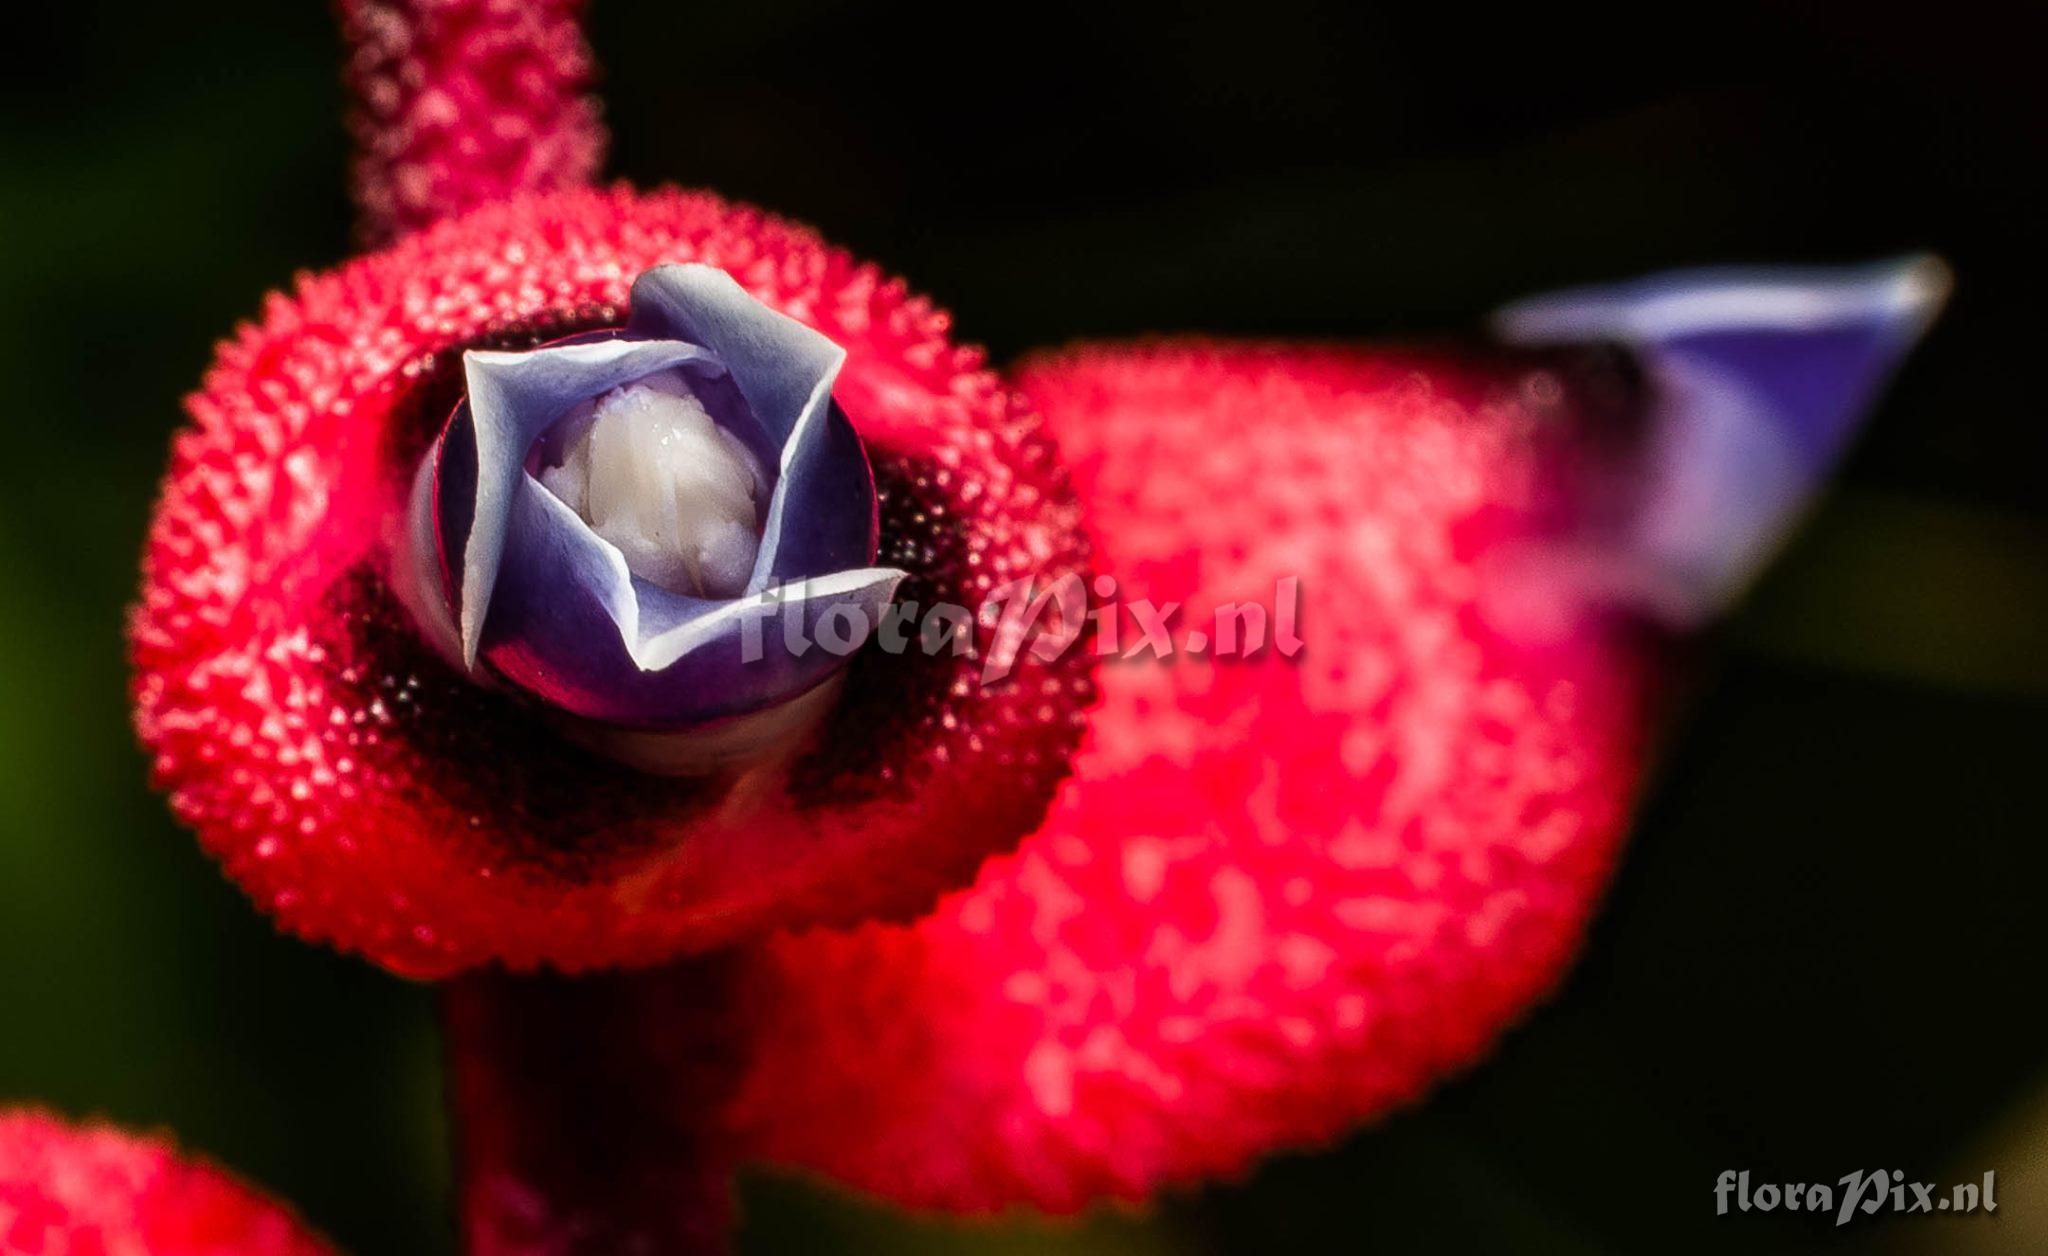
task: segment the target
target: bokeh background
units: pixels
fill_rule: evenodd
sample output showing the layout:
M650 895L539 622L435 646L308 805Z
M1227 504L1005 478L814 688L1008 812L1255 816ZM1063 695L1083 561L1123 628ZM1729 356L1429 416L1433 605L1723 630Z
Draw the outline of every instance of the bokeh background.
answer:
M1666 265L1725 260L1834 260L1933 247L1957 266L1960 292L1806 530L1708 651L1608 906L1570 983L1483 1067L1411 1111L1321 1154L1276 1158L1250 1179L1064 1227L1018 1217L988 1228L915 1220L796 1181L751 1180L745 1252L1227 1253L1367 1250L2037 1250L2048 1245L2048 1048L2038 978L2048 947L2042 753L2048 749L2048 521L2043 512L2039 35L1963 6L1736 3L1612 14L1275 0L1198 14L1163 4L905 7L806 0L602 2L593 23L623 176L706 184L802 218L926 287L1001 359L1062 339L1169 329L1348 336L1457 329L1509 296ZM316 0L71 0L10 22L0 52L0 648L0 1096L163 1126L298 1201L317 1224L361 1254L446 1253L448 1175L430 992L272 935L165 816L128 734L120 624L166 439L215 339L294 273L347 253L336 39ZM1710 1188L1726 1167L1781 1181L1833 1181L1854 1168L1899 1168L1920 1179L2001 1175L1997 1217L1871 1220L1842 1231L1805 1214L1715 1218Z

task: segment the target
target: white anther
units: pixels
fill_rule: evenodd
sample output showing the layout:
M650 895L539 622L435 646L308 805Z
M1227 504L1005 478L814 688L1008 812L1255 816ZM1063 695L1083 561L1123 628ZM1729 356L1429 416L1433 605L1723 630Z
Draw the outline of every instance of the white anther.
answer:
M759 463L741 440L719 426L682 382L657 377L627 385L595 399L587 427L572 441L560 465L541 469L540 482L621 552L629 570L636 576L675 592L701 597L732 598L746 591L760 543L767 484Z

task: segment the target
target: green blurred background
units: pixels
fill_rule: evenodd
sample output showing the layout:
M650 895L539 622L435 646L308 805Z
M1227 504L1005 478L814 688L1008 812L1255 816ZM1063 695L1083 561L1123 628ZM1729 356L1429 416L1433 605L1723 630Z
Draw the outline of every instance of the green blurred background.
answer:
M746 1252L1238 1252L1390 1250L2029 1250L2048 1246L2048 1039L2035 980L2048 946L2041 784L2048 696L2048 532L2042 485L2039 37L1955 4L1891 18L1849 3L1581 13L1276 1L1196 15L1165 4L928 10L806 0L727 6L604 0L594 18L621 175L707 184L807 220L928 289L1001 358L1060 339L1164 330L1340 335L1461 327L1498 300L1543 287L1704 260L1852 258L1931 246L1957 264L1960 295L1811 524L1709 652L1607 909L1569 986L1471 1077L1326 1154L1276 1158L1250 1180L1067 1226L919 1222L794 1181L750 1181ZM215 340L298 268L330 264L348 251L335 40L314 0L224 0L201 6L74 0L11 24L0 55L0 359L10 450L0 465L0 1095L163 1126L298 1201L314 1221L358 1253L447 1252L447 1172L430 993L273 935L165 817L127 732L120 623L165 442ZM1712 1216L1713 1175L1734 1166L1765 1180L1832 1181L1859 1167L1944 1179L2000 1171L1997 1218L1874 1220L1840 1231L1810 1216Z

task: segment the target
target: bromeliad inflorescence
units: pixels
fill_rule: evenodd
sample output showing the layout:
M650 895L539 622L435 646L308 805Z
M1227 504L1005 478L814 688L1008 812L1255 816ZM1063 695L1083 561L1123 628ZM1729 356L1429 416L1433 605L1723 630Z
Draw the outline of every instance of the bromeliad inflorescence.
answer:
M1940 299L1946 273L1925 258L1852 271L1691 274L1515 307L1490 339L1433 349L1319 348L1188 340L1070 350L998 375L906 286L790 224L702 193L584 188L602 144L568 0L348 1L366 237L393 243L301 283L223 347L173 448L132 626L137 724L171 804L236 882L285 929L444 986L467 1246L472 1253L669 1252L717 1247L729 1223L729 1172L747 1158L809 1166L895 1201L967 1211L1136 1198L1339 1134L1473 1061L1562 974L1618 855L1667 642L1740 591ZM982 606L1019 582L1119 589L1199 623L1285 583L1301 591L1300 650L1104 662L1081 650L1028 650L992 679L970 651L796 648L829 618L872 626L894 605ZM43 1171L0 1141L0 1192ZM217 1250L150 1239L157 1256Z

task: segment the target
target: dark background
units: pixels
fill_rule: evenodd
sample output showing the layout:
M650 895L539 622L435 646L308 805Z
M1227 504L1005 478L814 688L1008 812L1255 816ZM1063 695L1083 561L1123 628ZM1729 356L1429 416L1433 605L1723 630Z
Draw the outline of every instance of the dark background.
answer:
M1964 7L1734 4L1595 15L1270 0L1193 15L1165 5L902 8L824 3L604 3L593 17L622 176L705 184L804 219L928 289L1001 358L1063 339L1169 329L1342 336L1450 328L1524 291L1692 261L1846 259L1933 247L1957 266L1959 295L1804 534L1713 644L1606 911L1569 986L1470 1078L1325 1155L1274 1159L1251 1180L1065 1229L1023 1219L991 1231L909 1220L796 1182L752 1182L746 1251L1252 1252L1390 1249L1789 1250L1811 1244L2015 1252L2048 1244L2048 1050L2038 968L2048 953L2041 787L2048 695L2048 533L2042 479L2039 33ZM216 339L296 270L341 259L348 241L334 35L316 0L219 0L203 5L70 0L0 40L0 370L8 454L0 464L0 1095L178 1129L187 1140L299 1201L314 1221L359 1253L445 1252L447 1173L429 992L272 935L151 797L127 729L120 621L167 436ZM1999 1216L1831 1225L1808 1216L1712 1216L1713 1176L1734 1167L1773 1181L1829 1181L1860 1167L1946 1180L2000 1171Z

